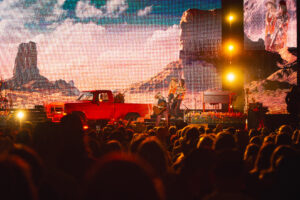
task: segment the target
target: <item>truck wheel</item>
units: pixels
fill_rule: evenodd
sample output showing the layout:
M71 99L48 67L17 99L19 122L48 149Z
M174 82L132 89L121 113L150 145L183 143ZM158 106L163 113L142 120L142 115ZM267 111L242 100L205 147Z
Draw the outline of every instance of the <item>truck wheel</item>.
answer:
M124 119L128 121L131 120L133 121L138 120L136 119L140 117L141 116L137 113L128 113L125 117Z

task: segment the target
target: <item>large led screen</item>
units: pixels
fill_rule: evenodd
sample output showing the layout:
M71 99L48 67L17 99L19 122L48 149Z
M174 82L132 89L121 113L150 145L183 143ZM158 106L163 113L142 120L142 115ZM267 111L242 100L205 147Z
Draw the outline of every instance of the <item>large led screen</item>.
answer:
M245 64L249 73L247 73L245 90L248 91L246 96L249 103L256 102L260 102L269 109L269 113L287 113L287 107L285 98L291 87L297 84L297 74L296 70L297 64L297 0L244 0L244 45L247 56Z
M126 102L143 103L152 103L156 93L161 92L166 98L171 80L184 79L187 92L182 107L194 108L201 104L203 90L221 90L221 80L214 64L207 59L217 57L221 44L221 0L85 0L46 0L40 1L18 0L1 0L0 5L0 59L1 95L9 99L10 105L15 108L29 108L54 101L64 101L77 98L80 92L87 90L105 89L124 94Z

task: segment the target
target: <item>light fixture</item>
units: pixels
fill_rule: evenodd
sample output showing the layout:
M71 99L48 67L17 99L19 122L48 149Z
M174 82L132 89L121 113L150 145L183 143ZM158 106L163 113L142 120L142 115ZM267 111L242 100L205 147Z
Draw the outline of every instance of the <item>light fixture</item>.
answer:
M235 79L236 78L234 73L230 72L231 73L228 73L226 77L229 82L233 82Z
M235 18L233 14L229 14L227 18L228 22L231 23L233 22Z
M18 119L22 120L23 119L25 115L23 111L18 111L17 115L16 115Z

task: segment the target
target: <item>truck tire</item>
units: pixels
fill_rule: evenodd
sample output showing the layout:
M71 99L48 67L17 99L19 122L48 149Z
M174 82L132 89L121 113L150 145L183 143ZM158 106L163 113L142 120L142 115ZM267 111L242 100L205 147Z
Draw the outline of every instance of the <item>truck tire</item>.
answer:
M132 120L133 121L138 120L136 119L140 117L141 116L137 113L128 113L125 117L124 119L128 121L128 120Z

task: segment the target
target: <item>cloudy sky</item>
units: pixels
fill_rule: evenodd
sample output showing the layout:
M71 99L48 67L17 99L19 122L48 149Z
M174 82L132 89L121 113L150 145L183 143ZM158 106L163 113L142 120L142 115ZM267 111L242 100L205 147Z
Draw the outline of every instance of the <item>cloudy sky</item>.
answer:
M158 72L167 64L178 59L179 53L179 38L180 34L179 23L183 12L189 8L212 9L221 7L221 0L4 0L0 1L0 76L5 79L10 78L13 72L14 62L17 51L18 45L23 42L33 41L37 43L38 51L38 64L41 74L52 80L62 79L75 81L75 85L80 89L98 89L102 88L111 89L126 87L132 83L150 78Z

